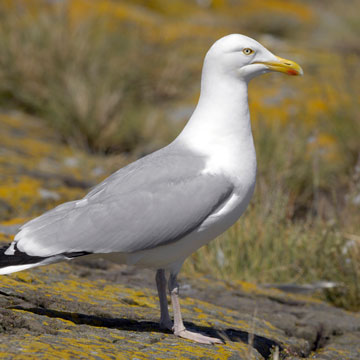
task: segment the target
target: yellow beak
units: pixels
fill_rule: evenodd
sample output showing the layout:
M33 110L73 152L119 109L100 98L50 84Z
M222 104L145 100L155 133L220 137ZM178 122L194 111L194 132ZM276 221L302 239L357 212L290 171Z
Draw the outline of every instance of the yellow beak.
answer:
M258 62L258 63L266 65L270 70L285 73L289 75L295 75L295 76L299 75L303 75L303 71L301 67L296 63L290 60L285 59L276 56L277 60L273 61L265 62Z

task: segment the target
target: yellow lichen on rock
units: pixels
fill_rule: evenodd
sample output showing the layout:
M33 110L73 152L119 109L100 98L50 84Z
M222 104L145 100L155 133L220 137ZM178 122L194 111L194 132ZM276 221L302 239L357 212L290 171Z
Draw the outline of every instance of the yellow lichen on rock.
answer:
M46 210L50 209L61 203L81 198L86 193L86 189L98 182L112 170L117 168L124 163L123 157L119 156L110 157L106 159L99 159L62 143L61 139L40 121L31 117L26 116L20 113L0 114L0 145L1 149L0 162L0 222L9 221L21 217L29 218L40 214Z

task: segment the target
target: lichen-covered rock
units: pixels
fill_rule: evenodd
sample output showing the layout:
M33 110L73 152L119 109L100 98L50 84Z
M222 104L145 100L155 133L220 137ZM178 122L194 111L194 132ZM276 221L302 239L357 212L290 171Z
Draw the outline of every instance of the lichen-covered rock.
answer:
M90 156L79 150L63 144L58 136L36 119L17 113L12 114L0 113L0 217L1 221L11 220L20 216L25 219L42 213L60 203L82 197L86 190L101 180L107 174L117 169L125 164L124 158L120 155L110 157Z
M91 261L80 260L72 263L54 265L2 277L0 292L0 353L2 359L23 359L33 356L39 359L166 359L172 358L191 359L269 359L276 346L284 358L349 359L358 359L360 355L360 317L332 307L316 300L285 294L275 290L262 290L251 284L243 283L229 283L198 277L191 279L183 278L181 289L183 314L188 327L223 339L226 344L213 346L197 344L176 337L171 333L160 330L158 324L159 311L153 272L116 265L101 260Z

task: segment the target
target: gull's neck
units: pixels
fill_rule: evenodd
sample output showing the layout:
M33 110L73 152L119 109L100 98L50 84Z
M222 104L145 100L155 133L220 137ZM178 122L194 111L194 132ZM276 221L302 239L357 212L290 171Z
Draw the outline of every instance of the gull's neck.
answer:
M244 171L256 172L256 158L252 135L248 103L248 87L246 82L230 74L222 74L217 71L210 71L205 61L202 77L200 99L194 112L188 123L175 141L180 141L191 149L208 157L207 171L212 172L225 172L236 177L239 172Z

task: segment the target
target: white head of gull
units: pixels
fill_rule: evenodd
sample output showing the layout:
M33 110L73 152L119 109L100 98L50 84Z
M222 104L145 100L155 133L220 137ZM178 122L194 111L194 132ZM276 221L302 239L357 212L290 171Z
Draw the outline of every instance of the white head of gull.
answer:
M277 57L252 38L233 33L215 42L206 55L201 80L201 95L196 109L182 132L171 144L119 170L94 188L81 200L64 203L23 225L11 244L0 250L0 274L6 274L82 256L107 258L115 262L153 268L156 272L156 279L161 311L160 326L173 331L175 335L201 343L221 343L220 339L187 330L184 326L179 305L177 275L185 259L195 251L225 231L242 215L250 200L254 190L256 174L256 158L251 129L247 93L248 82L254 77L272 71L282 72L292 75L302 75L302 69L294 62ZM174 324L169 315L166 294L166 283L168 283L174 314Z

